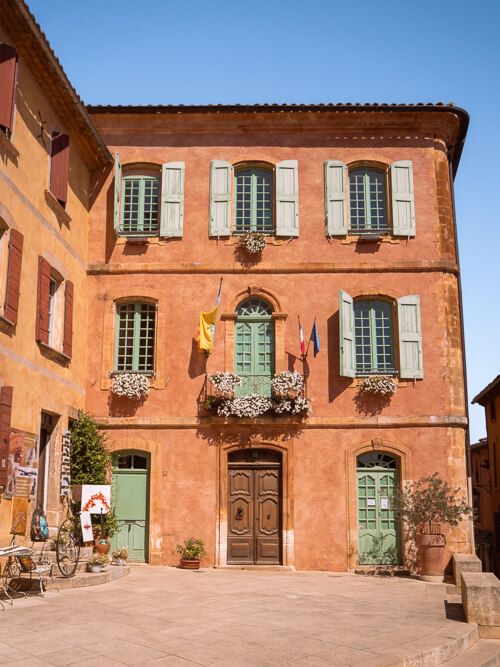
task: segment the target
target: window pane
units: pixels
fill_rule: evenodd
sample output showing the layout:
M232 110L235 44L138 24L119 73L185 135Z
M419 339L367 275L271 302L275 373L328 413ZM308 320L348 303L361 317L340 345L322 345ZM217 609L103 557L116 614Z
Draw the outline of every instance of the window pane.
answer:
M123 179L122 196L123 200L122 207L122 231L126 233L156 233L158 229L158 212L159 182L157 178L153 177L126 177Z
M350 226L352 230L365 229L366 225L365 204L366 206L364 187L364 171L359 171L349 172L350 205Z
M371 301L354 301L355 337L356 361L356 369L358 373L383 373L393 372L394 368L393 357L392 314L392 307L389 302Z
M147 458L139 455L134 455L133 460L133 468L136 469L147 469Z
M264 233L272 233L273 229L272 214L272 172L261 169L246 169L237 171L235 181L236 199L235 231L240 233L252 231Z
M368 169L357 169L349 172L350 212L350 230L355 231L384 231L388 229L386 217L385 202L385 174L379 171Z
M118 466L116 466L120 469L131 469L132 467L132 456L130 455L122 455L118 457Z
M123 371L154 371L154 353L156 308L154 304L136 303L128 303L119 306L117 312L118 317L117 332L117 353L116 370Z

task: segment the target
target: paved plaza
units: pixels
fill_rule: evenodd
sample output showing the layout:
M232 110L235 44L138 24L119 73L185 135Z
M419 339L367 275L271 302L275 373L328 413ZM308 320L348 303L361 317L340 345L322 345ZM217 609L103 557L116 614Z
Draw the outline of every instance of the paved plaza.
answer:
M302 572L219 570L207 569L195 572L166 567L132 566L130 575L101 586L49 592L45 596L16 600L13 606L0 613L0 663L10 665L155 665L326 665L369 665L436 664L453 655L458 644L464 648L477 639L476 628L458 619L457 606L445 601L445 587L409 579L373 577L322 572Z

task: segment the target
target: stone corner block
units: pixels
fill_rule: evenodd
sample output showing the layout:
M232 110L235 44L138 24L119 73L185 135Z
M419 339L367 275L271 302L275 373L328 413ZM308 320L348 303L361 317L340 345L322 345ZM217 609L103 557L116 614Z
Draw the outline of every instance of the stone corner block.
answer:
M482 572L482 564L479 558L473 554L453 554L452 556L455 585L460 588L461 584L461 574L464 572Z
M462 572L461 577L462 604L466 618L468 623L474 623L478 624L481 636L496 637L500 630L500 581L493 573L487 572Z

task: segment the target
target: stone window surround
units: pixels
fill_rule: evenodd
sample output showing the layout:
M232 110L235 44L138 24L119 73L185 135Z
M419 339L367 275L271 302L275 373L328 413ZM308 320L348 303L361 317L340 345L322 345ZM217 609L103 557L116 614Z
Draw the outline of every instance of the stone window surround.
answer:
M166 345L159 345L160 341L166 341L166 319L167 315L165 303L161 301L160 296L156 290L141 287L139 293L130 292L127 288L123 288L112 296L104 299L103 334L100 389L108 391L111 387L112 379L109 374L115 370L115 343L116 321L116 307L119 303L134 301L143 301L156 304L156 318L154 366L156 374L150 380L150 387L156 389L163 389L166 385L164 370L166 362Z

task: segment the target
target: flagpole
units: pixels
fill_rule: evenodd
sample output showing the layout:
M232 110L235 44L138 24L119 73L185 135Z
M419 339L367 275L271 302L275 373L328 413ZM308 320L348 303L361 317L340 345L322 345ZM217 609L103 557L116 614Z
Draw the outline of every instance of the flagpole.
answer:
M308 342L308 344L306 350L305 357L309 356L308 355L308 352L311 340L311 336L310 335ZM317 318L317 316L315 316L313 323L313 329Z

